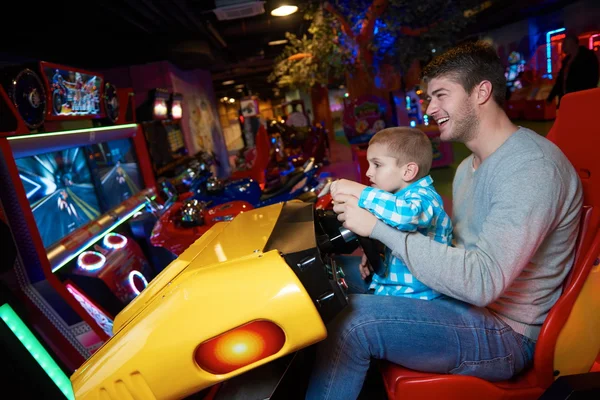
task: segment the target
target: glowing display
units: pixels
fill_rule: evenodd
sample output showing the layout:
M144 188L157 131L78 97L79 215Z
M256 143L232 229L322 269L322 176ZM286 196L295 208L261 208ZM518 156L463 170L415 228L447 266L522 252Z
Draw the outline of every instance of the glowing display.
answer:
M17 168L44 246L48 247L81 226L99 217L100 213L100 205L92 181L92 177L83 152L79 147L16 159Z
M132 270L129 274L128 278L129 284L132 290L136 295L136 296L140 294L142 290L146 288L148 286L148 282L144 275L140 272L136 270ZM142 283L140 284L144 286L140 289L138 289L138 284L137 286L136 281Z
M93 271L97 270L101 268L105 265L106 261L106 257L102 254L98 252L94 251L85 251L80 254L77 260L78 267L87 271Z
M117 233L111 232L106 235L103 240L103 245L107 248L112 250L124 248L127 244L127 239L126 237L122 235Z
M157 98L154 103L153 114L155 119L162 119L167 118L168 114L168 108L166 102L166 100L162 98Z
M174 101L172 107L171 112L173 120L174 119L181 119L182 117L182 109L181 102L179 101Z
M223 374L231 372L275 354L285 345L285 334L279 326L269 321L262 320L249 323L222 334L199 345L195 353L195 358L198 365L205 370L214 374Z

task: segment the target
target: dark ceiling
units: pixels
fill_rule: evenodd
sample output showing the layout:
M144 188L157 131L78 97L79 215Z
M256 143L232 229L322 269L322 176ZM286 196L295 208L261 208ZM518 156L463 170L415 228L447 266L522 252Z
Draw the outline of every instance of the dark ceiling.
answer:
M300 35L306 31L309 23L302 18L302 11L286 17L272 17L269 12L282 0L264 0L265 12L261 15L224 21L217 19L214 9L226 3L248 4L256 1L249 0L99 0L92 2L32 2L19 0L3 3L2 43L0 47L0 65L23 62L28 59L44 60L92 70L164 60L168 60L182 69L204 68L212 71L217 96L227 93L221 82L231 79L247 84L254 92L261 93L272 90L265 79L272 70L273 59L281 52L282 46L269 46L267 42L284 38L286 30ZM563 0L493 0L493 6L480 14L475 25L471 26L466 34L483 31L561 7L570 2ZM308 1L294 1L302 8Z

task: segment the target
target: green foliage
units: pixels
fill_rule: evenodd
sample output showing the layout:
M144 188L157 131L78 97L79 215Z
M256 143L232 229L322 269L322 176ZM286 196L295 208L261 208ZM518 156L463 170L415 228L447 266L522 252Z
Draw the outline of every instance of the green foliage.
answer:
M307 34L300 38L293 34L287 33L288 44L278 58L273 72L269 77L269 82L275 82L280 86L288 86L296 88L307 88L317 84L327 84L335 80L343 79L346 73L351 74L358 68L365 68L373 75L377 74L378 66L382 63L392 64L401 72L406 72L412 63L416 60L427 62L433 55L438 54L456 43L459 33L474 18L465 16L465 11L477 5L478 0L389 0L387 7L379 20L377 33L371 38L368 47L374 54L374 63L366 66L363 59L356 60L357 46L355 41L342 33L340 21L328 12L323 11L319 8L310 10L305 14L305 18L312 21ZM338 0L330 2L346 19L357 33L368 9L374 0ZM305 53L313 55L299 60L287 60L291 55ZM420 32L414 36L415 30Z

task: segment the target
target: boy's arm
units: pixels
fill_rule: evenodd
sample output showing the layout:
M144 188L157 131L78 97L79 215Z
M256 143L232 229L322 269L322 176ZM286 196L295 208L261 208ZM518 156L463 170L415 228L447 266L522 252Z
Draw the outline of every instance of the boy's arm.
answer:
M342 194L349 195L359 198L362 191L368 186L356 182L345 179L341 179L335 181L331 184L330 189L332 197Z
M370 187L365 187L360 195L358 203L359 207L363 208L369 211L382 221L391 226L400 230L412 232L420 228L429 227L434 214L433 206L429 201L416 193L412 192L408 194L403 198L398 197L391 193L378 189Z

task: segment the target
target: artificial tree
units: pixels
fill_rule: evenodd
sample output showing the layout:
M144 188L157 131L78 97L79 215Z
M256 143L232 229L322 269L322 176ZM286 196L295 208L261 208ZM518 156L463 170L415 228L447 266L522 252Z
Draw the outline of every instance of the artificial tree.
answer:
M282 87L286 86L305 89L320 85L326 85L345 80L351 97L358 97L364 94L383 94L400 86L399 76L406 77L411 67L429 59L436 53L444 50L456 41L457 35L480 9L489 6L488 2L478 5L477 0L336 0L308 7L304 17L312 21L307 34L301 37L287 33L288 44L277 59L274 71L268 79Z

